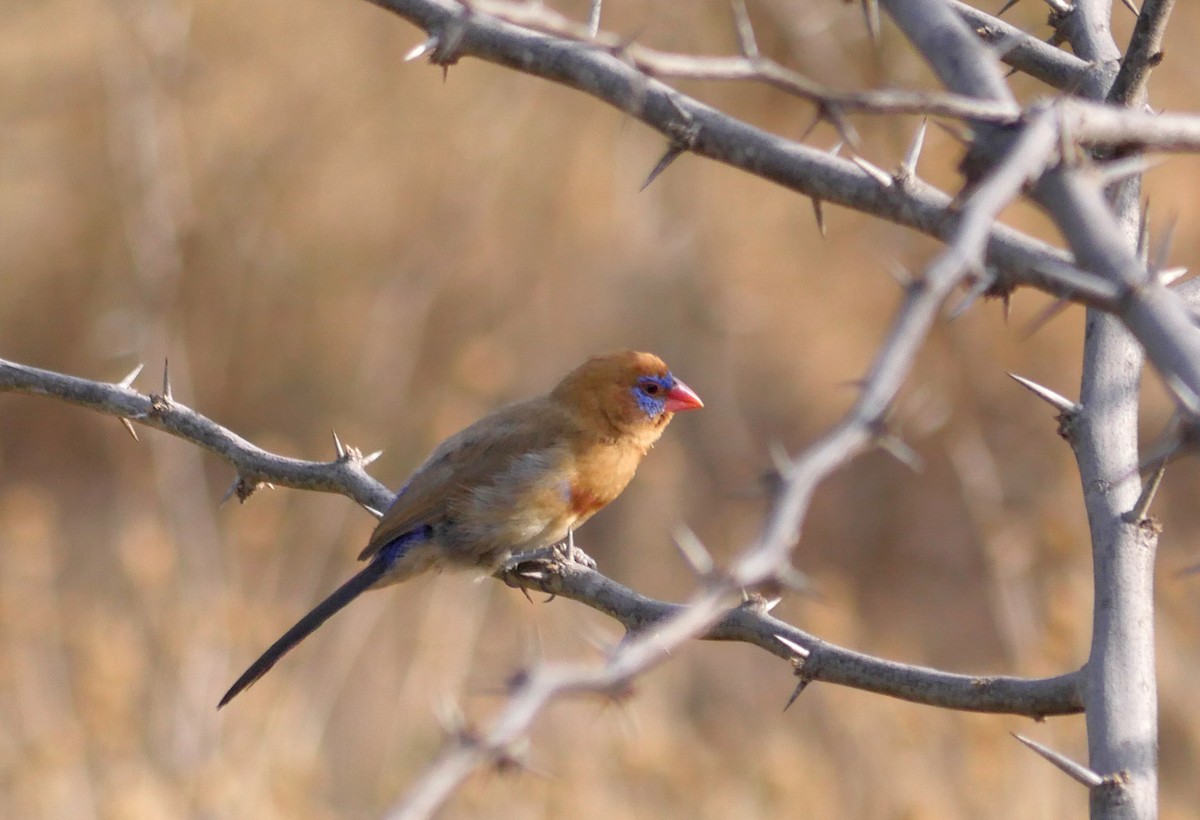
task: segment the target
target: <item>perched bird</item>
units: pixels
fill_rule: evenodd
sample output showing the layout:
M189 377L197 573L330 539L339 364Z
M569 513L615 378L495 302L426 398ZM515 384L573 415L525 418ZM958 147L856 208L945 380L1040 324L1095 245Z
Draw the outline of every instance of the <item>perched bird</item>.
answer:
M492 574L516 556L559 543L624 490L647 452L659 438L675 412L703 407L699 395L673 376L661 359L649 353L625 351L592 357L566 376L550 393L499 409L445 440L414 473L380 521L359 558L369 564L308 613L254 662L221 699L218 709L262 676L286 653L365 590L401 582L427 570L472 569Z

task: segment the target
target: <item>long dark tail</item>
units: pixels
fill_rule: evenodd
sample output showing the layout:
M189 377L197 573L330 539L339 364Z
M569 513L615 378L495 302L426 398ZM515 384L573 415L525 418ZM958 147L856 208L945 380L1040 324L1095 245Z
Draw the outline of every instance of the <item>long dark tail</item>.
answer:
M381 560L375 560L351 578L314 608L284 634L251 665L222 697L217 708L221 708L272 668L277 661L327 620L378 581L386 572L389 562Z

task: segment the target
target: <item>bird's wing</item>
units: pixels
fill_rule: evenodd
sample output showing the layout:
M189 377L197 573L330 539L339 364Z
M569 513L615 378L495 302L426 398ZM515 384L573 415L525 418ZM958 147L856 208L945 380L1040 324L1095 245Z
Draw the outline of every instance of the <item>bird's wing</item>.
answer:
M493 484L502 477L511 475L518 460L553 453L567 459L571 451L563 443L578 430L575 420L548 397L540 397L497 410L444 441L417 470L380 521L359 558L363 561L374 557L383 547L415 529L443 521L463 498L479 488Z

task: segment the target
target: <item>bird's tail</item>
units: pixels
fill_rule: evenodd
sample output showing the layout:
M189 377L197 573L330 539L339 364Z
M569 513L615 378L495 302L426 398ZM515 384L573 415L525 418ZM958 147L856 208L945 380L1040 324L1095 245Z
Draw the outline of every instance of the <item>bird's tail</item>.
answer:
M272 668L277 661L332 616L381 579L389 567L389 561L375 560L351 578L314 608L292 627L259 657L241 676L222 697L217 708L221 708Z

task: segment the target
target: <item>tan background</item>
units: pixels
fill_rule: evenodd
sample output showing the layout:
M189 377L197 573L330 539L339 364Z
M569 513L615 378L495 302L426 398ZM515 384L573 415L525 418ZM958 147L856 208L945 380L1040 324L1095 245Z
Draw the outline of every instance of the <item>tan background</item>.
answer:
M920 268L937 246L908 231L827 206L828 240L819 239L807 200L715 164L684 156L644 193L637 189L665 146L643 126L582 95L468 59L449 72L400 61L420 32L378 9L354 0L169 3L6 0L0 13L0 356L109 381L146 362L141 389L158 389L161 361L169 356L176 397L259 444L296 457L330 458L330 427L363 449L385 448L374 474L395 487L439 439L502 402L545 389L587 354L624 345L657 351L707 400L706 410L677 419L628 492L579 535L606 572L650 595L680 599L694 584L669 535L684 520L725 561L747 542L763 511L757 485L773 444L800 449L844 411L899 299L888 264ZM487 719L507 675L539 657L589 659L620 636L611 622L571 602L535 603L494 583L445 576L370 595L336 619L224 712L212 709L227 685L258 652L351 571L372 519L342 498L280 490L217 508L232 470L194 448L147 430L135 444L116 421L33 397L0 397L0 815L11 817L376 817L441 747L439 716L456 703L472 718ZM1029 338L1026 327L1049 300L1021 291L1008 322L993 302L935 330L895 411L895 423L926 463L917 476L884 454L868 455L820 489L797 556L824 600L785 600L780 615L854 649L965 672L1049 675L1081 664L1089 642L1090 564L1077 478L1049 411L1004 376L1012 369L1074 396L1083 316L1074 308ZM748 647L695 645L643 679L628 704L561 703L539 722L530 744L531 775L475 777L446 814L455 817L1071 818L1086 815L1086 793L1009 737L1014 729L1084 758L1083 721L957 715L816 684L782 715L793 682L786 664ZM1197 805L1200 582L1174 574L1198 559L1194 464L1171 470L1157 511L1164 520L1159 597L1164 817L1194 817ZM931 82L892 28L877 55L868 50L856 3L751 3L764 49L801 71L846 89ZM727 5L610 2L605 26L661 47L713 54L733 50ZM1180 3L1152 98L1157 106L1196 108L1200 9ZM807 105L748 85L686 85L687 90L782 135L799 136L812 113ZM1150 177L1157 226L1178 218L1173 263L1193 257L1197 163L1177 159ZM887 169L898 165L917 120L858 119L869 158ZM952 187L955 143L931 130L921 173ZM1152 439L1167 415L1159 388L1149 384L1145 436ZM1023 3L1013 20L1045 37L1041 3ZM1053 236L1037 213L1017 207L1006 218L1036 234ZM810 141L828 147L837 135L820 127ZM1024 96L1046 93L1033 82L1014 81ZM1133 18L1117 4L1122 39ZM582 18L586 3L557 7Z

